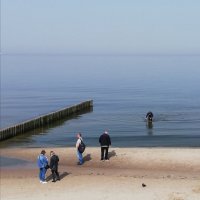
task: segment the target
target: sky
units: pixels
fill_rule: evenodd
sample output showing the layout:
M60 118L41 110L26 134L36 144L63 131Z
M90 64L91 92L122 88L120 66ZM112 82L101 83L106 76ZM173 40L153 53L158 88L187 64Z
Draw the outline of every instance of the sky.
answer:
M200 0L55 0L1 0L1 53L43 53L81 55L109 55L158 54L177 55L181 54L200 55Z

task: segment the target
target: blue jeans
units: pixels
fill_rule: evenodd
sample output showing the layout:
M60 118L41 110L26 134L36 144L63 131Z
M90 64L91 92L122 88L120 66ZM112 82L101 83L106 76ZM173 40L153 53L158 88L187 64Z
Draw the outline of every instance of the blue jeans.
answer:
M83 164L83 158L82 153L80 153L77 149L77 157L79 161L80 164Z
M39 175L40 182L41 181L45 181L45 175L47 170L44 168L40 168Z

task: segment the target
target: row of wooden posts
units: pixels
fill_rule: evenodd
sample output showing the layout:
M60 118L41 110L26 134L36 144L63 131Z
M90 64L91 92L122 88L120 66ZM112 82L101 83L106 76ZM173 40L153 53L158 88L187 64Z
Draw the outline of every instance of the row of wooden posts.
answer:
M91 100L87 101L85 101L75 105L65 108L59 110L45 115L40 116L35 118L21 123L10 127L6 128L0 130L0 141L5 140L12 137L22 134L23 134L32 130L45 126L62 119L68 117L72 116L72 115L82 111L89 108L93 107L93 101Z

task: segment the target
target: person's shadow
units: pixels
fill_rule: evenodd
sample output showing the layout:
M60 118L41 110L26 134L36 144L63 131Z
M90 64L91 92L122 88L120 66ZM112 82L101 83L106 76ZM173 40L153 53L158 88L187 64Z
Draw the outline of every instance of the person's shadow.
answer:
M112 150L112 151L108 153L108 157L109 159L118 155L116 153L115 150Z
M61 173L60 174L60 180L64 179L64 178L70 174L71 173L65 172ZM46 179L47 182L53 179L52 175L53 174L49 175Z
M87 154L87 155L83 157L84 162L86 162L92 160L91 155L92 154Z

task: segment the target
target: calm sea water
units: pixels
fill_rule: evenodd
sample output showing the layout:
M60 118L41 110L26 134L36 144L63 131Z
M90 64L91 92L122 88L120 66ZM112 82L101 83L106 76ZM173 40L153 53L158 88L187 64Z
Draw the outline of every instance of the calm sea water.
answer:
M45 114L63 107L78 103L84 100L94 99L94 106L93 110L76 116L68 120L64 120L45 128L37 130L28 134L11 139L1 143L0 147L23 146L21 147L73 146L76 140L75 135L76 132L82 132L87 146L97 146L99 136L105 129L109 131L112 139L113 146L124 147L142 147L146 146L151 147L165 146L182 147L200 147L200 57L196 56L65 56L51 55L47 56L37 55L27 56L17 55L19 56L3 55L1 59L1 128L15 124L42 114ZM145 114L150 110L155 114L155 120L152 128L147 127L145 121Z

